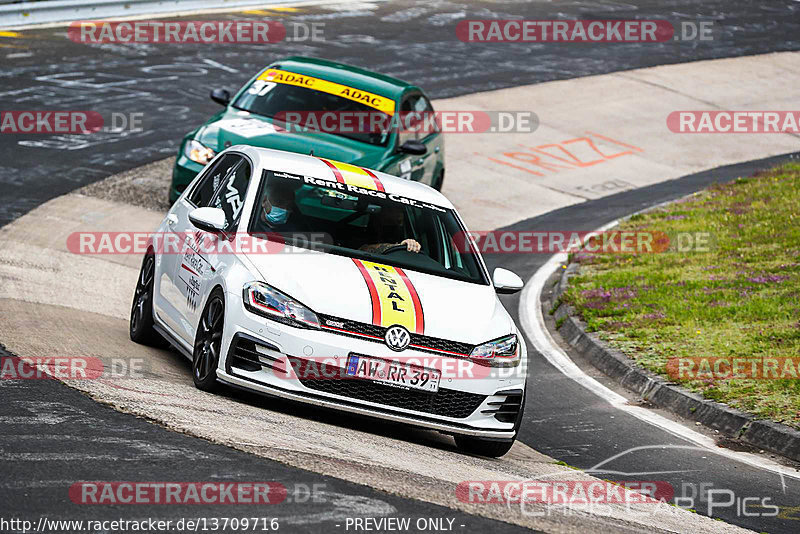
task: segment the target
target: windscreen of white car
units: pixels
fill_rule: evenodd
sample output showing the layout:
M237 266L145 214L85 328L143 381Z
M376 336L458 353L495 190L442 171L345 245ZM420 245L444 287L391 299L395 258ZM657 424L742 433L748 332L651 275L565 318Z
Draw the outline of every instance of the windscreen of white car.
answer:
M264 170L248 232L257 237L282 242L299 247L376 262L487 286L488 279L463 226L453 210L410 198L289 173Z

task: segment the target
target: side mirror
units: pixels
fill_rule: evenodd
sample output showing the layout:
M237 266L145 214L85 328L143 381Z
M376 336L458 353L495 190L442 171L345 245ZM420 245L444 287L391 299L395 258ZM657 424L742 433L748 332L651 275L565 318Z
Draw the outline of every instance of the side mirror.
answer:
M224 211L220 208L206 207L193 209L188 215L190 222L196 227L204 231L213 233L223 231L226 226L226 219Z
M425 144L419 141L413 140L409 140L404 143L398 147L398 150L403 153L413 155L423 155L427 153L427 148Z
M521 290L524 284L523 280L513 272L509 270L501 268L496 268L493 273L493 277L492 279L495 289L498 294L512 294Z
M229 104L231 96L228 90L224 89L215 89L211 91L210 96L211 100L225 106Z

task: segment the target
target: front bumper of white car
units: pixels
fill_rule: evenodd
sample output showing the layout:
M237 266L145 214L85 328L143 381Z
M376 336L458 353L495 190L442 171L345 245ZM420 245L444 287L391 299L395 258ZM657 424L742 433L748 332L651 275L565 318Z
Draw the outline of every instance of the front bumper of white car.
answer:
M390 386L362 379L341 379L339 371L351 353L392 360L399 357L376 336L342 328L337 331L296 328L271 321L244 309L240 295L228 294L230 304L221 353L223 357L217 373L220 380L231 385L267 394L357 414L366 415L454 434L461 434L501 440L513 438L516 434L518 417L524 398L526 353L523 345L522 364L512 369L478 369L478 373L447 373L442 376L438 392L432 394ZM412 357L421 362L454 357L441 353L412 347L402 352L402 358ZM319 368L319 374L291 372L310 363ZM428 345L451 348L450 342L420 337Z

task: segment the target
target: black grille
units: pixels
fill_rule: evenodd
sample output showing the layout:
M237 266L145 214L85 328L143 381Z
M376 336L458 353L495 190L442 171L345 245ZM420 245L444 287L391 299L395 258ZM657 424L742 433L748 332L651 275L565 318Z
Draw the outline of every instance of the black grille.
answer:
M326 330L341 334L382 343L387 328L370 324L324 315L320 315L321 323ZM473 351L474 345L412 333L411 342L415 349L434 353L445 352L452 353L452 355L466 357Z
M499 421L508 423L515 422L521 408L523 400L523 390L509 390L507 391L499 392L494 395L499 396L505 396L505 399L500 401L493 401L488 403L491 408L483 410L480 413L489 414L494 414L494 417Z
M467 418L488 398L483 395L440 388L435 394L406 390L358 378L325 378L326 375L333 376L339 373L339 369L322 364L318 365L319 377L308 378L304 372L306 360L290 357L291 363L297 372L300 382L309 389L365 401L442 416L454 418Z
M442 339L416 334L411 334L411 343L423 347L432 349L435 351L445 351L463 356L468 356L475 346L469 344ZM424 348L420 350L425 350Z
M256 343L262 346L274 350L279 350L275 347L271 346L244 334L238 333L235 337L231 344L231 347L227 361L227 366L248 371L257 371L262 369L262 367L268 367L279 371L283 371L282 365L277 366L262 362L259 357L276 362L280 361L268 355L259 353L256 349Z

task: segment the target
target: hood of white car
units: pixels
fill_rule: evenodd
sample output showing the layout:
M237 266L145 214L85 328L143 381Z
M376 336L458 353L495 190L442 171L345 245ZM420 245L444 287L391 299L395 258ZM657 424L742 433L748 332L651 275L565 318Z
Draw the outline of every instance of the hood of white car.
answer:
M370 262L356 261L348 257L306 250L297 253L251 254L247 256L259 272L263 281L301 302L315 312L369 324L392 325L398 317L407 318L411 307L415 318L421 314L421 321L409 324L409 330L429 336L473 344L479 344L513 332L514 328L512 320L497 298L492 286L460 281L406 269L400 269L408 284L404 280L395 296L391 297L389 289L380 289L380 270L383 265ZM383 313L376 317L376 307L382 308ZM403 309L399 316L392 307ZM385 298L396 298L396 304ZM389 270L396 273L390 266L386 265Z

